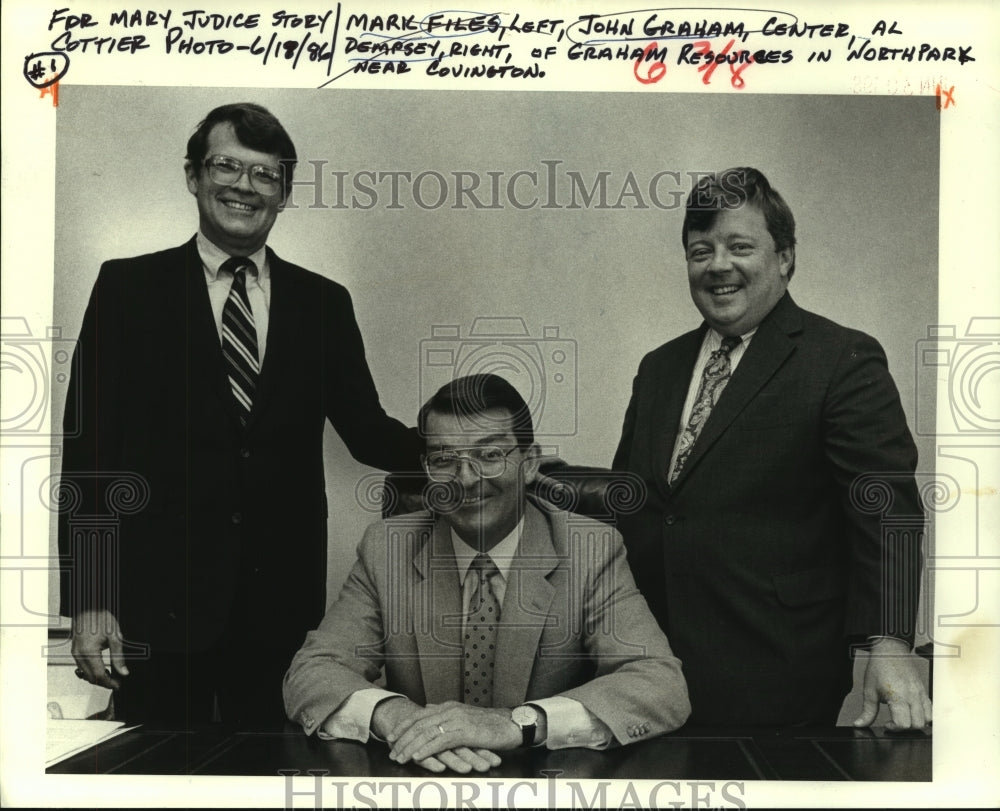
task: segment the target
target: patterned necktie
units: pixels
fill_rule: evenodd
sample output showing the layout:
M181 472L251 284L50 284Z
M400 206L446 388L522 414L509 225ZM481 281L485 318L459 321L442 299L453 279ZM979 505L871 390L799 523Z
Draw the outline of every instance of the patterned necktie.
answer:
M493 681L497 632L500 614L500 605L493 590L490 578L499 574L498 568L486 554L480 553L470 566L469 574L477 577L467 617L464 641L464 703L485 707L492 707L493 697Z
M722 339L721 346L711 354L703 372L696 398L688 423L680 438L677 458L669 477L669 484L673 484L679 475L712 409L717 402L730 377L731 371L729 355L732 349L742 341L740 337L727 336Z
M245 427L249 419L260 370L256 330L246 288L246 273L257 269L252 261L242 257L231 257L220 267L220 272L227 271L232 272L234 279L222 314L222 347L229 381L238 406L241 424Z

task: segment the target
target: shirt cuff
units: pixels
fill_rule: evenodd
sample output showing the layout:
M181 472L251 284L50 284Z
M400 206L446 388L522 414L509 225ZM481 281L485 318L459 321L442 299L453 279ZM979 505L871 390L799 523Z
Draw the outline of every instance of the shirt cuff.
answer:
M893 640L899 642L908 648L910 647L906 640L892 635L872 635L867 638L867 645L869 648L878 642L884 640Z
M372 715L377 704L384 699L401 695L381 688L365 688L352 693L317 729L317 737L324 740L337 739L357 740L363 743L368 741L371 734L370 729Z
M553 696L545 699L532 700L526 703L539 707L545 712L548 729L544 745L549 749L557 749L575 747L598 749L607 748L613 738L610 728L588 710L579 701L563 696Z

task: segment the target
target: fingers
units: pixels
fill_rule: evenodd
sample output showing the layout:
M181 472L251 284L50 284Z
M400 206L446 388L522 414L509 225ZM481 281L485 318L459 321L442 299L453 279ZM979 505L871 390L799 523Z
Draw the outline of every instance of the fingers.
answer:
M472 750L467 747L459 747L455 749L446 749L434 756L413 761L418 765L438 774L446 768L459 773L466 774L472 771L484 772L501 764L501 758L489 750L481 749Z
M123 642L120 631L116 625L110 636L108 642L111 664L114 671L126 677L129 673L124 657Z
M93 684L114 690L120 689L121 684L106 667L103 660L102 652L105 647L111 648L113 666L116 672L127 675L128 671L124 663L122 640L118 624L113 615L106 611L83 611L74 618L72 633L71 651L77 666L77 676Z
M922 730L932 722L932 706L929 698L921 688L909 701L898 701L889 703L891 719L886 725L887 732L903 732L911 730Z
M120 681L114 678L109 670L107 670L100 654L94 655L82 655L74 653L74 659L77 665L76 675L92 684L114 690L118 690L121 685Z
M436 757L450 769L457 772L465 774L473 770L474 767L464 755L462 749L456 750L446 750L439 753ZM480 772L485 769L479 769ZM466 749L465 752L470 751Z
M879 706L877 701L872 701L866 698L863 705L862 712L853 722L853 727L868 727L873 723L878 713Z
M417 761L417 765L435 773L443 772L447 767L438 759L434 757L431 757L421 761Z
M879 697L877 691L868 685L867 680L863 692L863 704L861 713L853 722L853 727L868 727L874 722L879 710Z
M490 750L481 748L477 748L473 751L493 766L491 767L498 767L502 762L501 757L496 753Z
M467 747L461 747L453 751L459 755L478 772L484 772L501 764L501 758L497 755L489 750L483 749L471 749Z
M420 760L452 747L457 743L452 734L445 730L440 717L435 714L410 726L408 730L393 743L390 757L400 763L404 763L411 759Z
M912 718L909 704L902 701L893 701L888 704L890 712L890 719L886 724L886 731L904 731L912 728L912 723L915 719ZM922 728L922 722L919 727Z

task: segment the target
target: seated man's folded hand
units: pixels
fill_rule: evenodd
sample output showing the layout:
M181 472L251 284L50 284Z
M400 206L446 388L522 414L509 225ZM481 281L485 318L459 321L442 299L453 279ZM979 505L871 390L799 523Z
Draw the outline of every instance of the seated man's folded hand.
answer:
M511 720L510 710L501 708L479 708L459 702L450 701L436 705L430 705L419 712L410 715L390 733L387 739L391 745L390 757L401 764L413 760L419 762L449 750L455 751L465 747L477 750L487 750L490 754L519 747L523 739L520 728Z

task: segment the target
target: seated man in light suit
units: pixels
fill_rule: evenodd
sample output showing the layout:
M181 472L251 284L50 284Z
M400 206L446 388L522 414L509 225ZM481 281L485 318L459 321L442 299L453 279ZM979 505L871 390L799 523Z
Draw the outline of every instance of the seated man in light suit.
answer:
M283 686L287 714L310 734L367 741L371 734L388 742L397 763L415 762L429 770L484 771L501 763L497 752L527 745L603 748L655 736L681 726L689 715L687 690L679 662L635 586L619 534L607 526L527 496L524 489L537 475L538 456L529 409L517 391L501 377L485 374L456 379L439 390L422 408L417 421L426 443L424 469L441 490L434 511L396 517L370 526L358 549L358 559L340 595L292 661ZM384 672L385 689L372 686Z

